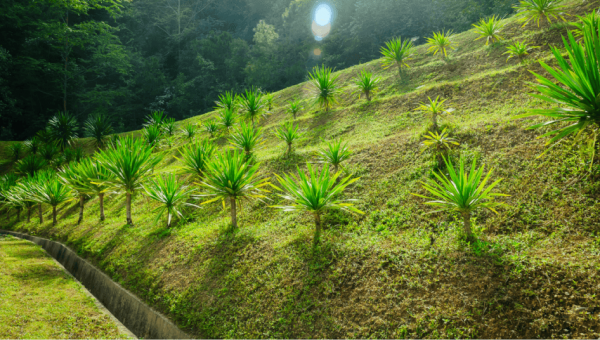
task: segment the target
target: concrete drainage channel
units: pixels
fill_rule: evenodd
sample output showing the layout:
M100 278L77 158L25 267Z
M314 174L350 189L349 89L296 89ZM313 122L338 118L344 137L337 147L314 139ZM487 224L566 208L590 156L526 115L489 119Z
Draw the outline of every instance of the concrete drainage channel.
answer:
M62 243L20 233L0 229L0 234L7 234L30 241L39 245L54 258L69 272L126 327L139 338L164 339L189 339L190 337L162 315L155 311L92 265L81 258L74 252Z

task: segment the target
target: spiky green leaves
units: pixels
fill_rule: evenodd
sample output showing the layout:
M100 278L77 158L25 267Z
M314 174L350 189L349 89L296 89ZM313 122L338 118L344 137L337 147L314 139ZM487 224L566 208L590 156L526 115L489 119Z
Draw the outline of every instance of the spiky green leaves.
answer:
M190 141L192 141L194 138L197 132L197 126L194 124L190 122L188 122L183 126L182 131L185 137Z
M174 175L170 174L168 175L164 175L150 180L145 184L143 186L147 196L160 204L161 205L152 212L158 213L156 219L158 221L162 217L164 213L167 213L167 227L170 228L173 216L183 217L182 208L186 206L189 206L198 208L198 206L187 202L196 189L194 189L179 183Z
M442 58L447 58L447 53L449 49L454 50L457 43L453 40L454 34L450 31L441 31L437 32L434 32L432 37L428 38L426 44L428 47L428 51L434 55L435 55L439 52Z
M78 138L79 123L78 123L76 118L71 114L67 112L59 112L49 120L47 130L50 138L62 150L72 143L74 139Z
M314 100L316 104L328 111L332 105L338 103L337 99L339 95L340 91L338 80L339 75L333 75L332 70L333 69L327 68L324 65L320 68L316 66L310 74L309 72L309 82L313 85Z
M563 11L565 10L564 0L521 0L518 5L513 7L516 12L515 17L519 18L519 20L524 22L523 26L527 25L531 21L536 22L538 27L539 27L541 19L545 18L550 23L552 18L556 20L560 19L565 20Z
M157 145L161 139L163 132L163 131L160 125L149 125L142 130L142 134L147 144L153 147Z
M289 107L288 105L287 112L288 112L293 116L294 120L297 118L297 114L304 108L301 106L301 102L297 99L293 100L288 101Z
M209 133L209 134L212 139L219 130L219 125L214 119L210 119L206 121L203 124L205 131Z
M236 122L236 115L234 111L232 110L224 109L219 112L219 124L224 127L226 131L229 132Z
M219 96L219 100L214 103L218 106L215 108L221 109L225 109L229 110L234 111L237 109L238 101L239 103L239 98L237 94L233 94L233 92L226 91L224 94L220 94Z
M381 52L383 56L382 66L385 70L391 67L397 67L400 75L402 78L402 69L410 66L406 63L411 60L415 54L414 46L411 40L407 39L403 40L399 37L385 43L386 46L381 48Z
M285 142L288 147L287 154L290 155L292 151L292 146L294 142L301 138L302 134L299 130L299 126L294 124L293 122L287 122L279 127L277 127L274 133L277 138Z
M242 150L246 154L246 158L249 159L255 149L259 146L265 142L262 139L262 129L254 127L253 125L242 122L237 130L231 135L230 140L231 145L236 148Z
M276 205L272 208L277 208L289 212L298 211L312 213L315 217L316 231L315 229L314 244L318 242L321 228L320 217L323 212L330 209L341 210L362 214L364 213L355 208L352 199L340 199L340 196L347 187L358 180L358 178L353 179L349 176L338 181L339 173L331 174L329 170L329 166L325 165L320 173L311 164L307 164L308 174L298 168L298 175L290 174L284 174L283 177L276 175L279 186L273 186L279 191L284 192L278 196L291 203L288 205Z
M454 111L454 109L446 109L445 105L446 99L442 100L439 96L434 99L428 96L428 103L423 102L414 110L416 111L425 112L431 114L432 120L433 129L437 131L438 127L437 122L438 115L445 113L450 113Z
M37 172L45 168L48 163L44 159L39 156L34 154L27 155L28 156L16 163L15 167L15 171L19 174L25 176L33 176Z
M175 123L176 122L174 118L168 118L163 121L162 128L163 131L166 136L172 136L174 135L176 130Z
M509 55L506 60L508 61L510 59L514 57L518 58L520 62L521 61L527 56L532 49L539 48L539 46L531 46L527 43L517 41L507 47L507 52L503 53Z
M191 174L202 178L206 169L208 163L211 161L216 150L216 146L212 143L208 141L204 141L199 143L183 146L180 152L180 160L183 164L182 169L184 173Z
M102 113L98 113L90 116L84 123L84 132L86 137L91 137L94 144L98 149L104 147L108 139L108 136L114 132L110 118Z
M155 111L146 117L146 121L144 125L146 127L154 125L154 126L161 127L163 124L167 116L164 112L165 111Z
M264 116L267 105L266 101L264 100L263 95L258 89L253 88L249 90L246 90L244 95L241 100L241 106L244 115L247 119L251 120L253 125L255 125L255 121L257 121ZM228 108L223 111L227 112Z
M40 204L47 204L53 207L53 224L57 223L56 207L60 204L74 199L74 195L70 186L61 181L55 172L51 170L45 170L36 175L42 177L35 184L33 188L31 200Z
M342 142L341 138L333 141L327 141L325 147L320 148L317 152L318 157L320 162L333 166L334 172L337 172L338 168L345 160L349 159L352 154L346 143Z
M378 85L381 80L380 78L374 77L372 72L363 69L356 79L354 79L354 84L359 94L359 99L363 94L369 102L372 96L377 89Z
M8 146L8 153L11 159L15 162L16 162L23 156L25 152L25 148L23 143L17 142L11 142Z
M25 151L31 154L38 154L39 151L43 144L41 140L37 137L35 136L32 138L24 142Z
M488 18L489 19L482 18L477 24L473 24L475 32L480 36L474 40L485 39L486 45L499 41L503 39L500 33L504 27L504 24L498 16L495 15Z

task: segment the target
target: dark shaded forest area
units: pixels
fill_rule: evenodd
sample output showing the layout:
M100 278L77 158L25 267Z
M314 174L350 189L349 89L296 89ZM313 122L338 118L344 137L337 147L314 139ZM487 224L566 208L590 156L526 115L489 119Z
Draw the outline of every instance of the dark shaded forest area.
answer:
M335 10L331 33L321 41L316 41L311 29L312 13L320 2L312 0L137 0L126 2L118 0L2 0L0 7L0 140L24 140L45 126L49 118L59 111L69 110L81 123L92 113L104 113L112 116L117 132L138 129L149 111L162 110L179 120L210 111L219 93L228 90L239 92L254 85L264 91L275 91L306 80L307 71L320 64L339 69L378 58L384 42L395 36L410 37L419 45L434 31L445 29L457 32L466 30L481 17L496 14L503 16L510 13L514 0L332 0L328 2ZM313 53L318 48L320 55Z

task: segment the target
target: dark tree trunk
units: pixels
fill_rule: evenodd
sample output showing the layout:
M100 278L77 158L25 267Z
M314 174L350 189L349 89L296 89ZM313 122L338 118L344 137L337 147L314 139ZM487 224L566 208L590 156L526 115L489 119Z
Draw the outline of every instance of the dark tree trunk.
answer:
M133 225L132 219L131 216L131 193L127 192L126 195L126 208L127 220L127 224L132 225Z
M38 206L38 211L40 224L44 223L43 222L43 215L42 206L41 202Z
M53 206L52 208L53 224L54 225L56 225L57 221L57 219L56 206Z

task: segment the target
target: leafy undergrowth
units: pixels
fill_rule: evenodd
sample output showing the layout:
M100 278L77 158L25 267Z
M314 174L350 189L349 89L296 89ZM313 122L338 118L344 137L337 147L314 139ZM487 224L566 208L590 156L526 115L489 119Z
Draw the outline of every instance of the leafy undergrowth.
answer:
M324 139L342 137L355 152L343 171L362 178L344 195L361 200L357 208L367 213L361 217L335 211L324 216L325 234L318 249L311 248L312 216L279 212L261 203L243 207L239 232L228 232L229 215L219 204L205 205L170 229L154 223L153 204L140 194L134 198L134 226L125 225L124 195L114 195L107 199L107 221L97 222L98 202L96 197L86 203L86 221L77 227L77 203L70 203L60 207L60 224L11 222L9 228L63 240L134 293L164 313L193 335L215 338L308 338L494 337L499 338L591 338L600 336L599 270L600 238L600 178L589 175L582 158L569 140L557 145L542 157L546 141L535 138L543 132L525 130L532 122L513 118L531 108L548 105L530 97L527 83L534 80L528 69L545 75L535 58L553 64L548 45L560 45L567 26L560 24L524 27L509 17L505 37L541 46L522 65L505 59L506 41L487 47L471 31L457 35L458 47L448 63L426 54L423 46L418 48L420 55L411 62L410 81L400 82L395 71L382 71L379 60L338 72L345 88L339 105L327 114L310 105L310 86L304 83L277 93L274 111L263 122L266 143L257 154L264 176L290 171L316 161L314 153ZM461 144L451 156L480 161L495 169L494 178L504 178L497 191L512 195L503 199L509 206L496 215L482 210L473 219L478 241L470 244L462 239L458 215L426 213L432 210L410 193L423 193L419 181L429 177L437 164L430 153L421 153L420 144L430 119L413 111L422 100L440 95L457 111L442 118L442 123ZM273 136L273 129L291 118L285 112L286 100L301 98L307 108L296 120L307 133L290 158L285 156L286 147ZM356 99L351 79L364 67L382 77L381 91L371 103ZM187 142L179 134L172 148L162 146L166 156L156 173L177 171L177 148ZM572 1L569 13L577 16L598 7L600 1ZM195 124L216 116L211 114L188 119ZM215 141L223 149L228 140L222 135ZM271 205L280 201L273 195Z
M127 334L121 332L108 315L100 311L90 296L86 295L84 288L55 263L41 248L31 243L0 234L0 285L1 289L0 300L0 338L9 338L69 339L78 338L128 338Z

